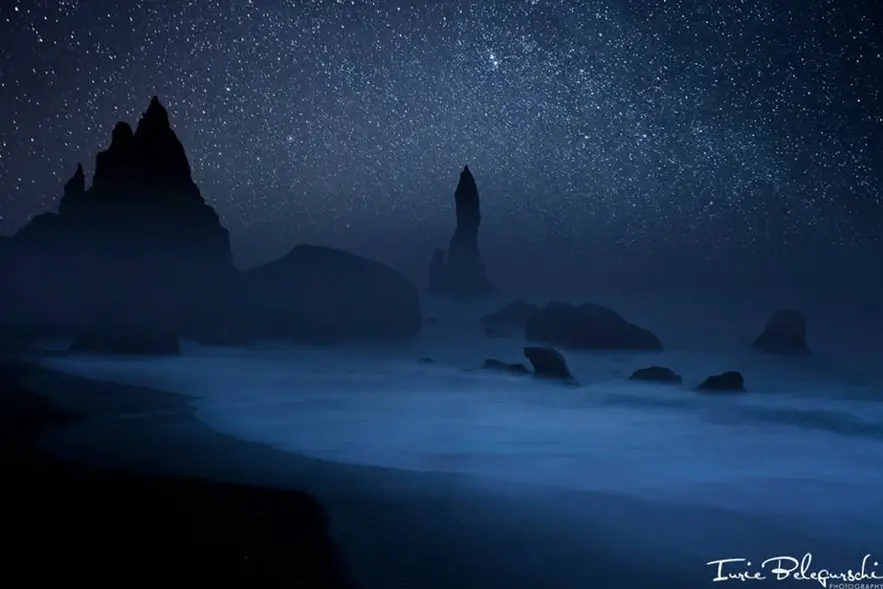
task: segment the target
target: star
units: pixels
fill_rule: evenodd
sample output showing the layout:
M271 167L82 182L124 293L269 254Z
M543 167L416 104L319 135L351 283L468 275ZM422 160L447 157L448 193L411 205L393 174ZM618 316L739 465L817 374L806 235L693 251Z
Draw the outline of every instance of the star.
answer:
M453 183L464 162L475 172L483 203L483 252L503 263L520 253L568 251L575 265L593 263L600 253L623 264L662 250L714 260L765 255L787 237L819 251L865 251L883 233L881 85L883 62L875 33L883 28L880 16L867 10L841 17L835 4L756 0L707 4L672 0L641 5L600 0L552 0L415 3L397 0L283 2L153 1L114 2L65 0L51 3L8 2L0 10L0 113L0 234L11 234L40 212L56 208L63 183L81 161L89 173L118 119L134 123L154 93L166 103L202 193L230 230L239 262L249 265L274 257L307 238L358 249L364 254L413 266L450 237Z

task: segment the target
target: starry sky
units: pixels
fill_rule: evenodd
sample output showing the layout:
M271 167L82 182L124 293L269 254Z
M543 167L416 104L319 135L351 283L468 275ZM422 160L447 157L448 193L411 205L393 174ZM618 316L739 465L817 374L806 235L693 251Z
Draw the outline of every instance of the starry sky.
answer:
M484 216L480 239L490 274L541 267L570 273L665 267L665 261L693 268L791 264L794 259L872 251L881 228L883 172L883 18L877 0L487 0L477 2L412 0L56 0L0 2L0 234L11 234L36 213L56 209L63 182L81 161L89 173L116 120L135 122L155 93L167 107L203 194L229 228L237 262L245 267L281 255L298 242L332 244L383 260L407 271L424 271L434 247L445 246L453 229L453 193L461 166L469 164L479 185Z

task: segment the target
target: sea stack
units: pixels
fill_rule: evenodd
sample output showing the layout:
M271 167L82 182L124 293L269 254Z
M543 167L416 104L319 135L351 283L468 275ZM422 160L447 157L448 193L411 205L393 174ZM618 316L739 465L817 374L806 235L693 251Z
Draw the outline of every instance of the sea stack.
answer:
M109 147L97 155L91 186L87 187L84 167L80 165L65 184L58 212L39 215L11 238L0 274L15 276L15 290L5 297L2 322L16 324L22 329L45 329L77 336L99 332L113 338L170 333L196 337L226 315L228 298L236 276L232 261L228 234L215 211L206 203L193 179L185 150L172 128L166 108L154 96L134 128L121 120L113 129Z
M487 277L478 246L478 230L481 222L480 201L476 183L469 167L465 166L461 172L459 182L455 192L456 217L457 221L455 232L450 241L447 252L441 249L434 251L430 269L430 291L440 294L459 296L479 296L487 294L493 290Z

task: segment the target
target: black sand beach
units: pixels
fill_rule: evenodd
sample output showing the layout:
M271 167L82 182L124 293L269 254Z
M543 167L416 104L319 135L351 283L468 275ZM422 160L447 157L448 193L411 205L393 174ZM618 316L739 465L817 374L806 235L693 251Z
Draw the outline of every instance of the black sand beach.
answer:
M6 579L31 578L36 587L49 580L88 581L93 587L201 584L254 587L335 587L448 589L503 587L510 589L564 589L642 587L673 588L716 587L706 561L739 555L778 554L784 547L838 557L838 546L827 541L824 529L795 543L795 531L754 516L705 507L649 503L603 493L508 484L467 476L347 465L308 458L217 433L201 422L187 396L73 376L19 363L5 364L2 407L4 476L11 481L3 506L4 530L15 546L1 556ZM699 552L678 549L695 544L697 534L703 538ZM805 582L772 582L776 587L807 586ZM839 562L853 563L851 550Z
M195 417L187 396L72 376L28 364L5 364L4 387L4 437L14 440L3 458L15 486L13 497L3 503L14 515L11 534L22 538L15 553L3 557L15 566L4 566L13 579L22 570L36 570L35 584L45 579L88 580L93 586L167 583L224 582L224 586L297 587L422 588L500 587L545 589L583 587L590 578L594 587L619 587L624 582L660 582L659 567L631 571L630 562L617 562L606 548L605 530L597 529L598 546L587 552L583 539L547 521L542 507L525 511L518 500L484 492L471 477L406 472L333 463L298 456L214 432ZM322 523L329 504L334 506L329 537ZM315 496L284 489L308 488Z
M34 446L34 439L51 426L76 422L81 416L55 407L22 384L39 369L26 363L4 361L0 367L0 466L3 480L0 519L3 523L4 548L0 560L0 586L47 586L51 583L84 583L91 587L179 586L191 583L207 586L276 587L347 587L344 571L329 537L325 513L316 499L305 493L281 491L195 479L154 476L57 460Z

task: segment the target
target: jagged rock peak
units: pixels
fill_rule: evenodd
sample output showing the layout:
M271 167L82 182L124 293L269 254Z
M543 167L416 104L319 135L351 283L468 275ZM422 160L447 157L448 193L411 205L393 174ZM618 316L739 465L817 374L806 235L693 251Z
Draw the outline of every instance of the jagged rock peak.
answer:
M467 164L463 169L460 174L459 182L455 192L455 200L457 207L457 212L459 216L465 213L471 216L478 216L479 204L479 197L476 182ZM475 218L476 222L480 219Z
M95 170L93 175L92 188L101 188L105 186L114 185L123 180L130 170L129 160L134 142L134 134L130 125L123 121L119 121L113 128L110 147L96 155Z
M460 190L460 188L474 190L477 192L476 182L472 173L467 164L463 169L460 174L460 182L458 186L458 193Z
M131 143L134 138L134 134L130 125L123 121L119 121L115 126L112 132L111 144L110 149L127 147Z
M180 188L192 183L190 165L184 148L171 126L168 112L155 95L139 120L135 133L135 150L140 174L148 179L151 184L177 184Z
M85 175L82 164L78 163L77 169L71 178L64 184L64 196L75 196L83 194L85 191Z
M153 96L146 111L142 115L138 125L139 130L144 126L170 127L170 121L168 112L159 100L157 96Z

